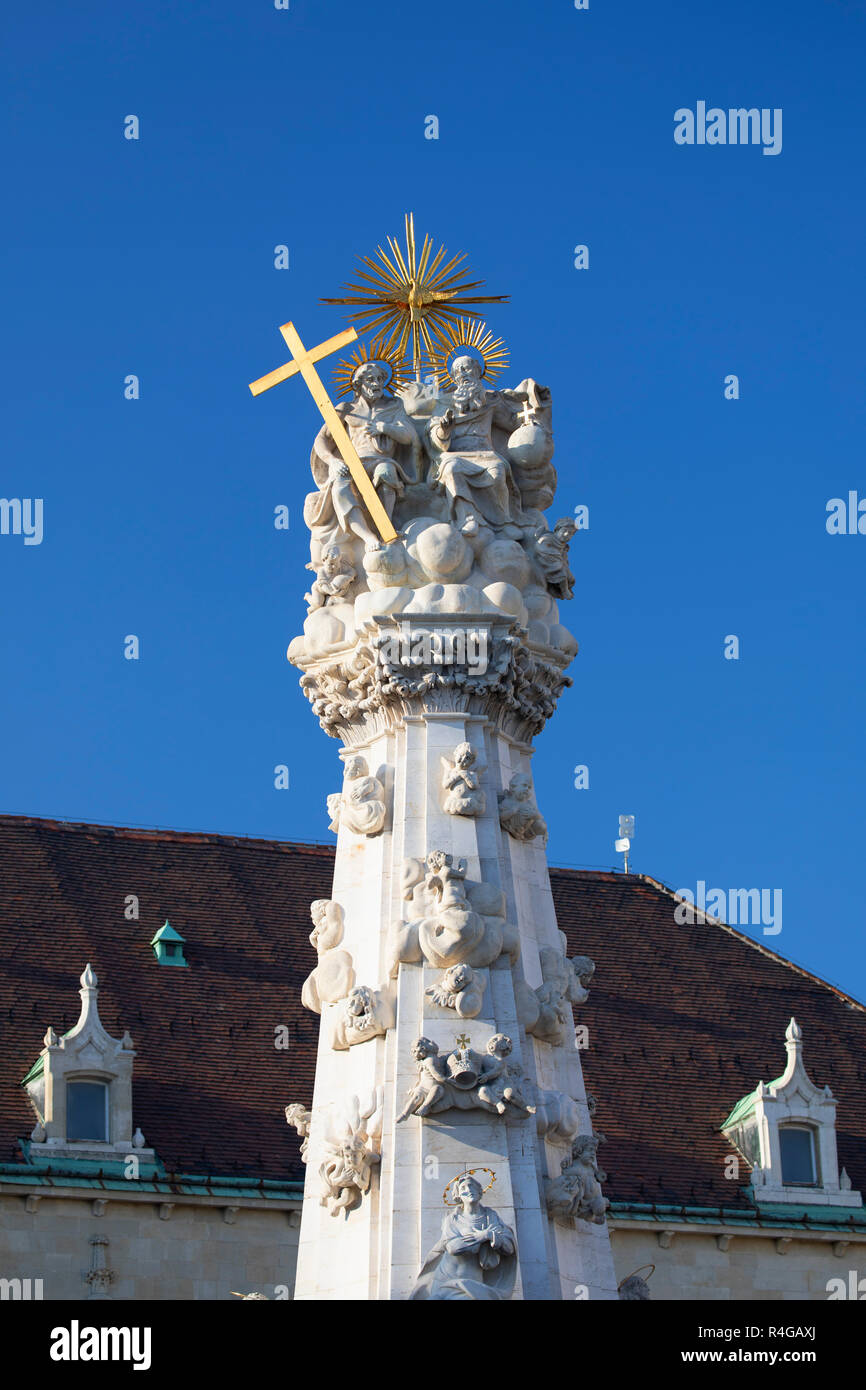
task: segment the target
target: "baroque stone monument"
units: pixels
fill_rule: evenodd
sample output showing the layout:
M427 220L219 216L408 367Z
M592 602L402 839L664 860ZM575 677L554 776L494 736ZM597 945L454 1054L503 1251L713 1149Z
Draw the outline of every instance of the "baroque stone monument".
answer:
M507 367L506 347L479 321L478 304L497 302L427 238L418 249L410 216L404 246L390 238L338 300L373 340L361 341L354 327L307 351L291 323L281 329L293 359L250 386L254 395L299 373L324 417L309 458L314 486L303 507L311 537L307 618L287 654L324 732L342 743L343 786L321 811L338 837L331 899L312 904L311 968L303 1003L322 1015L312 1109L289 1105L287 1116L303 1137L307 1172L295 1295L299 1299L615 1299L617 1292L572 1010L586 1001L594 962L568 959L553 908L545 851L547 827L532 786L533 742L554 711L578 647L558 611L575 587L567 555L575 524L546 519L556 491L550 391L530 377L501 390L492 383ZM359 346L334 372L341 401L334 406L314 364L357 339ZM479 1201L492 1184L495 1207Z

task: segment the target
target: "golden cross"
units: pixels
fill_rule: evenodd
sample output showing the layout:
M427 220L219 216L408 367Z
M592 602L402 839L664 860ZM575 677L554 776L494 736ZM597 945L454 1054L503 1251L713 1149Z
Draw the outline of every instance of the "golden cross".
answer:
M281 326L280 331L292 355L292 360L250 384L251 393L256 396L297 373L302 376L349 471L357 489L383 542L387 543L397 538L397 534L352 442L341 417L333 405L313 364L358 338L355 328L350 328L309 350L305 348L293 324L289 322Z

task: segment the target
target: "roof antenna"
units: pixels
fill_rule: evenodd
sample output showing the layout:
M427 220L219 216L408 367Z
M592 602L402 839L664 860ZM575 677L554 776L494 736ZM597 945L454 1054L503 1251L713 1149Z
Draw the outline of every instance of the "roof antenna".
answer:
M634 835L635 819L634 815L619 815L619 838L615 842L615 850L624 854L624 873L629 874L629 853L631 845L631 839Z

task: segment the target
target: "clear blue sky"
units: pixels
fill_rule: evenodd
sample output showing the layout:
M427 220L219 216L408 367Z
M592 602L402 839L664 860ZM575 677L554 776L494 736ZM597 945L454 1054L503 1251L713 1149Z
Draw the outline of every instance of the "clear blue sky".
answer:
M286 358L277 326L291 316L309 343L340 331L340 311L319 305L413 208L418 228L464 252L491 290L512 295L488 320L511 348L514 382L529 373L553 388L560 488L553 517L588 503L592 525L571 546L578 587L567 619L581 642L574 682L535 756L538 800L551 825L550 862L610 866L618 812L637 815L632 865L673 885L783 889L783 931L764 943L866 997L862 898L864 719L863 575L866 537L826 534L826 500L858 488L864 495L864 5L850 0L625 3L462 0L422 6L294 0L286 13L265 0L71 5L48 0L7 19L3 119L6 267L4 496L44 498L43 544L0 535L1 810L46 816L328 841L324 796L338 785L337 744L319 731L283 654L302 622L308 539L300 518L316 409L297 380L254 401L246 383ZM697 104L783 108L783 150L675 145L673 111ZM272 529L277 503L292 509L289 533ZM141 400L123 400L126 374L140 376ZM572 268L576 243L589 244L590 270ZM590 789L572 789L575 764L590 766ZM290 790L273 789L275 764L289 764ZM740 376L740 400L723 399L725 374ZM723 659L725 635L740 636L740 661ZM140 636L141 660L123 659L127 633ZM290 247L291 269L275 270L273 247ZM122 138L127 114L140 117L140 140ZM439 116L440 140L424 140L426 115Z

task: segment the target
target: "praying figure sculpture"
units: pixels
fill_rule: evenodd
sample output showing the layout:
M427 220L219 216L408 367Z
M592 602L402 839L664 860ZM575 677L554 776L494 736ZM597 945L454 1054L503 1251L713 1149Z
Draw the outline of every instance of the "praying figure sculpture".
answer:
M342 825L355 833L370 836L383 830L387 813L384 785L378 778L370 775L365 757L354 755L346 760L342 792L329 795L327 803L331 820L329 828L336 833Z
M484 1189L472 1172L463 1172L446 1187L445 1200L453 1208L444 1216L440 1238L429 1252L409 1297L413 1300L503 1301L511 1298L516 1280L517 1244L514 1232L494 1209L481 1204ZM453 1188L456 1200L449 1203L449 1194Z
M486 795L480 788L480 776L485 767L475 767L479 755L469 742L462 742L455 748L452 756L441 755L442 773L443 808L449 815L478 816L483 815L486 805Z

